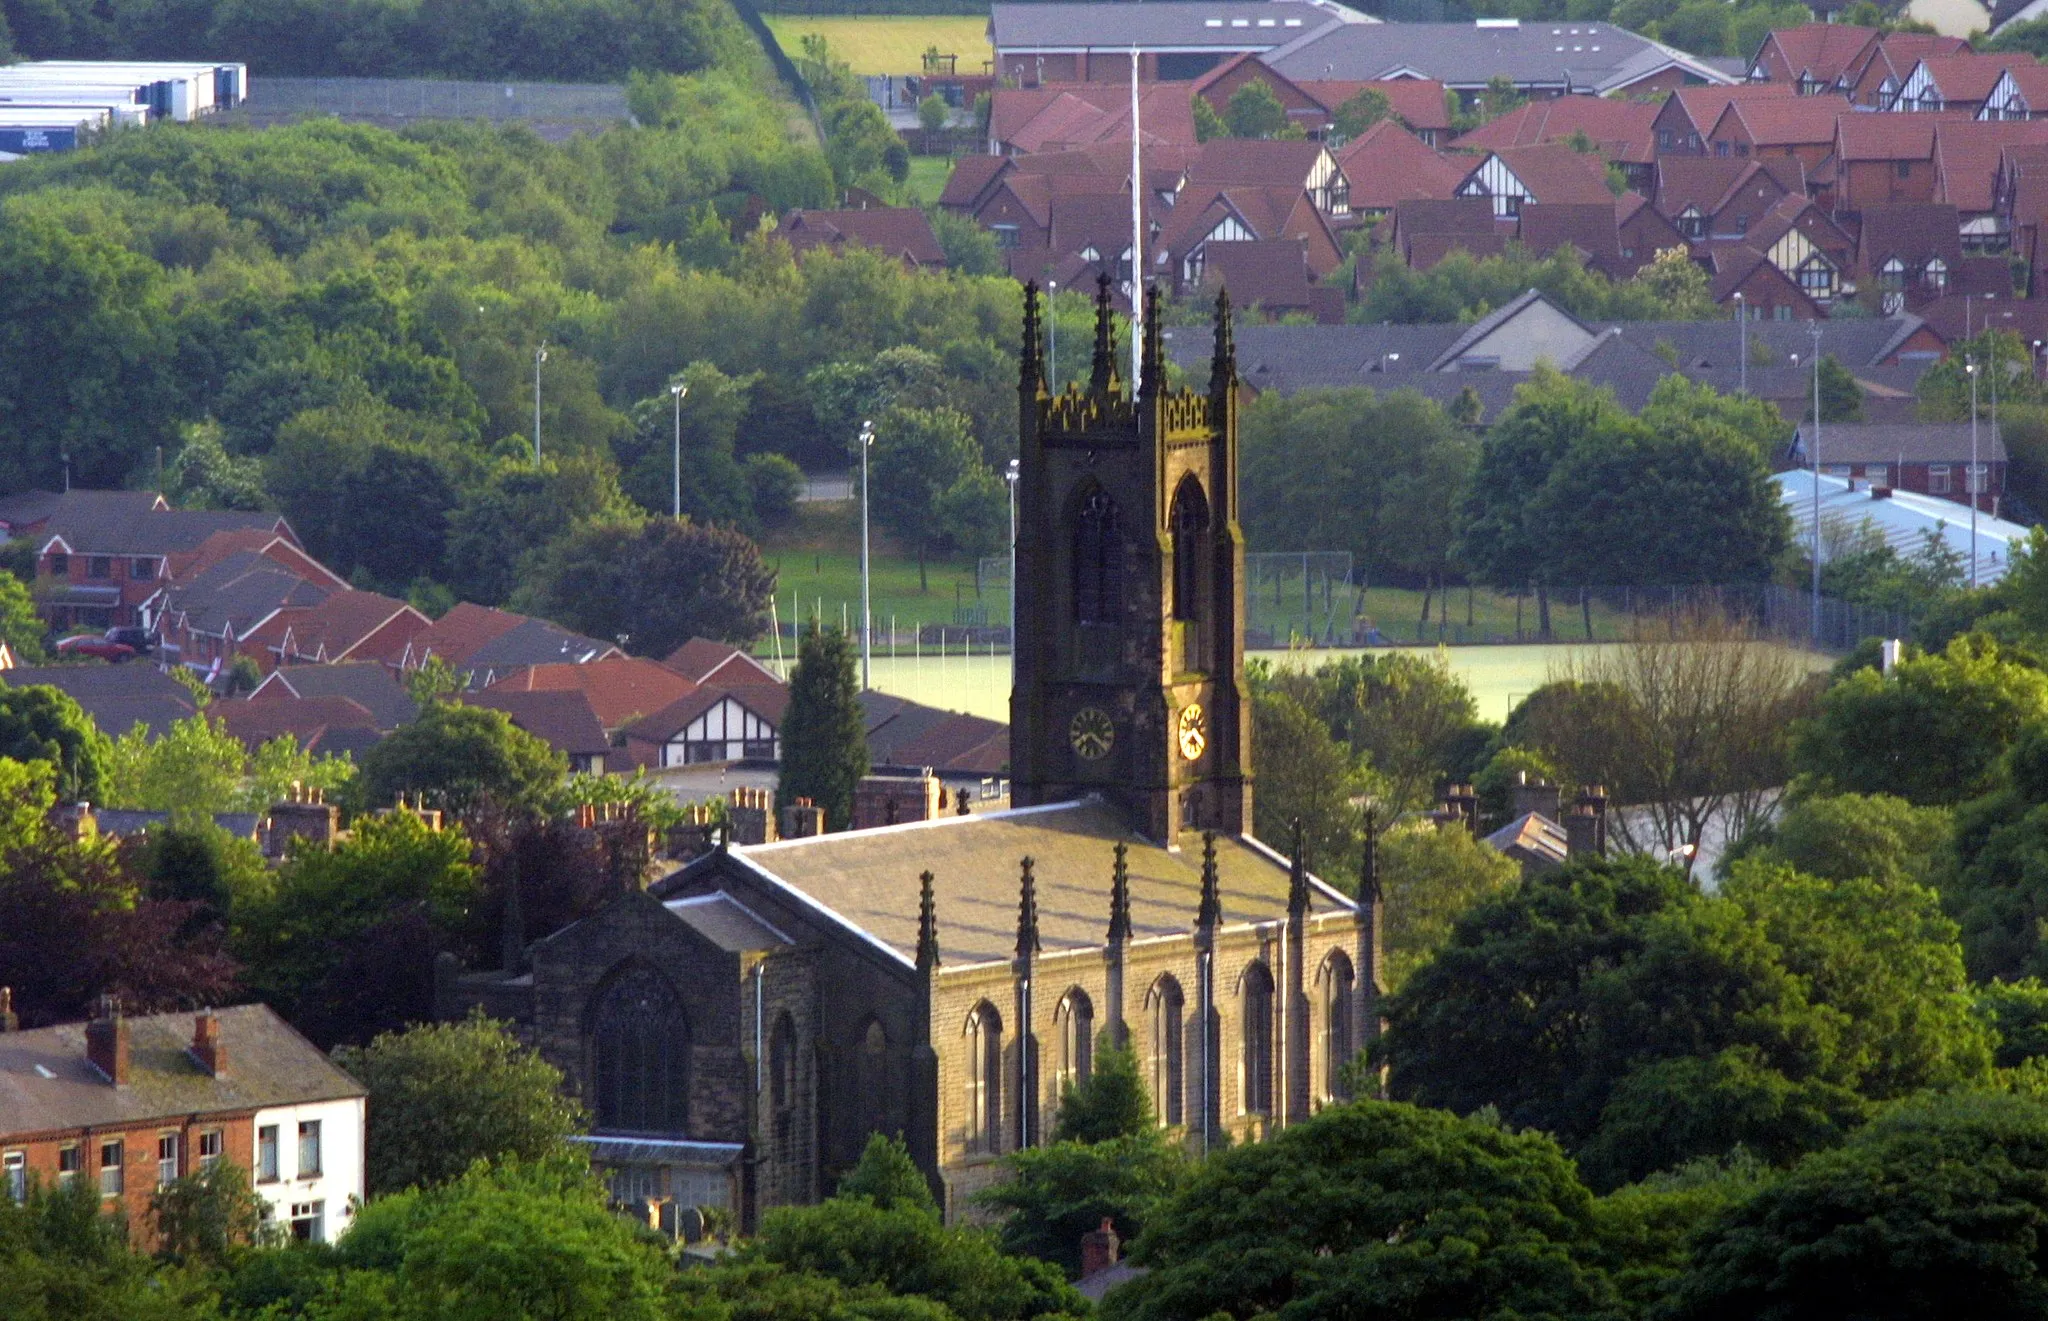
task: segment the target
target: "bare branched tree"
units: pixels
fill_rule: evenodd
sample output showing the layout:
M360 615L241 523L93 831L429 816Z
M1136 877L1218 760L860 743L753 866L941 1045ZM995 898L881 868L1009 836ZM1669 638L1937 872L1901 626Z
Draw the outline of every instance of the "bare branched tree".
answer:
M1709 608L1638 621L1626 643L1577 651L1552 678L1573 681L1576 698L1549 713L1535 741L1548 745L1581 783L1605 782L1621 810L1611 813L1611 830L1618 844L1630 850L1668 855L1681 850L1688 871L1711 825L1734 839L1766 813L1789 776L1789 726L1811 710L1816 688L1798 653L1759 636L1746 619Z

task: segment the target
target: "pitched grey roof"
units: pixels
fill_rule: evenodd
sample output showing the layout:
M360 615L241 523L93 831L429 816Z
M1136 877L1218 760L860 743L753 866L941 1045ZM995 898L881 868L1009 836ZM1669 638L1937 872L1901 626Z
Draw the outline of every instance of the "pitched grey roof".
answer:
M58 494L32 492L0 502L0 521L41 522L38 543L58 535L76 553L157 554L194 549L215 533L228 530L289 528L281 514L207 510L182 510L158 507L162 498L154 491L75 490Z
M1967 421L1947 423L1875 424L1869 423L1824 423L1821 432L1821 459L1824 466L1839 464L1891 464L1904 462L1967 463L1971 461L1971 426ZM2005 462L2009 455L1995 427L1980 422L1976 443L1977 461L1985 463ZM1795 430L1790 456L1795 464L1807 462L1804 445L1811 429L1804 424Z
M163 1119L363 1096L366 1090L265 1005L243 1005L218 1010L228 1076L217 1079L201 1068L189 1051L194 1022L190 1013L129 1017L130 1084L116 1089L85 1058L85 1025L78 1023L0 1034L0 1136L18 1136L54 1130L118 1127Z
M109 737L124 734L139 722L147 727L152 737L162 736L173 722L191 717L197 709L190 692L174 679L143 660L116 665L86 664L15 668L0 672L0 683L10 688L44 684L59 689L75 700Z
M1228 51L1269 50L1304 34L1343 24L1376 24L1380 21L1326 0L1219 0L1215 3L1168 3L1100 3L992 4L989 26L994 47L1005 54L1093 49L1126 50L1134 44L1144 48L1213 49Z
M1729 84L1739 80L1693 57L1606 22L1524 20L1514 26L1503 20L1480 23L1396 23L1337 26L1300 37L1266 56L1264 61L1289 79L1372 80L1407 71L1457 87L1482 87L1492 76L1503 75L1520 86L1545 86L1599 94L1623 86L1673 64L1708 83Z
M313 606L331 595L334 589L310 583L272 559L253 551L239 551L220 560L167 594L168 609L182 615L187 626L195 632L217 634L230 627L238 637L285 605Z
M357 701L374 718L378 729L388 731L410 722L418 715L418 706L390 668L379 662L346 662L327 665L299 665L280 668L267 678L257 691L276 686L301 698L342 697Z
M1821 350L1851 369L1876 364L1923 323L1917 316L1893 318L1829 319L1813 322L1751 321L1747 331L1753 359L1767 354L1774 363L1787 363L1795 351L1804 361L1812 349L1811 326L1818 325L1822 331ZM1732 317L1713 321L1594 322L1594 329L1617 328L1630 340L1646 348L1665 341L1678 351L1680 366L1688 370L1700 366L1737 365L1742 332Z
M120 837L142 834L154 826L167 822L170 817L169 811L96 808L93 815L97 830L102 835ZM239 838L255 839L262 816L254 813L214 813L211 818L216 826Z
M613 649L610 644L585 637L543 620L529 618L481 646L463 661L463 668L475 671L494 670L500 674L522 666L561 662L582 662L596 658Z
M1426 366L1428 371L1446 370L1474 345L1501 326L1512 320L1534 303L1547 301L1539 291L1533 288L1473 323Z

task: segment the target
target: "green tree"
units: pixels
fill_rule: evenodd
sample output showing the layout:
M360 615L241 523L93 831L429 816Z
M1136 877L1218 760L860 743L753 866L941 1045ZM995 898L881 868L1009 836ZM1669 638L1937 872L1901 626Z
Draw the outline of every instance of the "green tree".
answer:
M1240 86L1228 99L1222 116L1233 138L1269 139L1283 136L1290 125L1286 108L1270 85L1262 79L1255 79Z
M929 1185L912 1158L903 1138L871 1134L860 1159L840 1182L835 1195L848 1198L863 1198L884 1210L907 1207L937 1215L938 1208Z
M1070 1083L1062 1093L1053 1136L1055 1141L1096 1143L1148 1133L1156 1129L1156 1121L1134 1051L1127 1047L1106 1044L1095 1054L1091 1074L1079 1084Z
M26 584L10 573L0 574L0 643L4 643L19 664L32 665L48 659L44 643L48 630L37 613L34 600Z
M1193 1165L1184 1150L1160 1129L1151 1128L1097 1142L1058 1140L1040 1147L1020 1149L1004 1157L1010 1177L976 1196L977 1204L1004 1215L999 1231L1002 1249L1011 1254L1033 1257L1057 1265L1071 1277L1081 1274L1080 1240L1108 1219L1124 1244L1135 1242L1162 1206L1187 1179Z
M1214 1154L1153 1218L1136 1251L1153 1269L1106 1298L1100 1313L1110 1320L1225 1316L1600 1316L1615 1310L1613 1282L1585 1260L1595 1246L1594 1201L1552 1139L1537 1133L1518 1133L1484 1120L1385 1102L1357 1102L1326 1109L1271 1139Z
M159 1236L158 1253L172 1261L224 1265L241 1251L264 1240L266 1203L253 1191L248 1172L233 1160L221 1159L206 1167L193 1170L152 1192L148 1212Z
M835 179L843 189L882 174L891 148L902 145L879 106L864 98L838 101L824 107L825 151Z
M352 795L363 808L392 804L403 794L460 812L486 799L508 808L532 808L545 801L567 774L567 760L546 742L512 724L504 712L438 701L425 707L417 719L380 742L366 756Z
M1205 143L1217 138L1231 136L1230 130L1223 117L1206 97L1198 95L1191 98L1192 109L1196 135L1198 143Z
M1995 1034L1994 1063L2000 1069L2016 1068L2027 1061L2048 1056L2048 986L2033 977L2014 981L1995 981L1975 988L1975 1004L1978 1015Z
M1819 790L1891 795L1922 805L1953 804L1992 787L2000 757L2023 725L2048 715L2048 675L2003 657L1997 644L1982 635L1955 639L1942 654L1907 656L1886 676L1871 668L1860 669L1826 691L1817 716L1796 730L1793 767Z
M547 548L514 598L517 607L593 636L620 638L634 654L664 656L696 635L746 645L762 634L775 582L775 572L763 563L757 544L736 529L662 517L637 521L595 521L572 530Z
M927 138L944 130L951 111L943 98L935 93L926 97L917 104L917 114L920 125Z
M1333 123L1336 133L1344 139L1356 138L1375 124L1393 116L1391 105L1385 93L1375 88L1367 87L1356 93L1338 106L1334 114Z
M1385 982L1389 989L1397 989L1448 940L1455 922L1466 912L1512 885L1521 874L1517 863L1476 839L1468 830L1423 824L1396 827L1380 838L1380 877L1385 903Z
M967 217L946 210L932 210L928 216L949 270L963 275L998 276L1006 272L1005 260L993 234Z
M1335 877L1356 855L1363 818L1357 800L1379 787L1356 751L1333 737L1326 723L1294 694L1255 682L1253 693L1253 764L1259 768L1259 791L1254 800L1254 831L1261 840L1289 841L1295 821L1301 822L1307 854L1318 873Z
M34 1321L44 1318L134 1318L138 1321L204 1321L219 1314L205 1299L205 1288L154 1269L149 1259L128 1249L122 1223L104 1213L96 1185L82 1178L69 1188L53 1189L33 1182L24 1201L0 1197L0 1273L7 1280L6 1303L10 1315Z
M1808 875L1839 881L1867 878L1886 883L1929 884L1937 879L1941 853L1951 836L1952 814L1945 808L1915 806L1894 796L1850 794L1803 798L1786 806L1776 823L1723 861L1730 863L1743 854L1788 865Z
M800 643L797 669L791 680L789 703L780 729L781 751L777 793L778 811L804 797L824 809L827 830L850 828L855 788L870 766L852 644L843 632L818 627L816 621Z
M184 442L165 469L165 494L182 507L214 509L261 510L271 503L263 484L263 470L260 460L230 455L225 448L222 427L212 420L187 426L184 430Z
M47 762L55 768L55 792L62 801L102 801L111 770L111 745L76 701L55 687L33 685L16 688L0 688L0 758Z
M919 409L897 406L879 418L870 464L871 500L876 519L895 536L914 545L918 556L921 591L929 590L926 562L927 551L952 540L942 516L949 493L985 470L966 415L950 408Z
M379 1035L366 1046L339 1048L335 1060L367 1088L371 1115L367 1134L366 1181L372 1196L414 1187L443 1184L462 1175L475 1161L511 1158L534 1164L570 1150L567 1139L584 1128L582 1107L564 1094L562 1073L480 1012L459 1023L425 1024Z
M1472 692L1451 671L1442 650L1432 655L1384 654L1348 657L1324 665L1309 675L1278 670L1273 683L1315 710L1336 737L1377 775L1381 811L1387 820L1429 803L1439 776L1458 775L1482 752L1489 730L1478 722Z
M588 520L627 517L632 509L619 486L617 471L607 458L597 455L571 455L562 457L547 456L537 469L528 457L501 459L483 480L469 487L447 517L446 568L450 583L464 599L485 604L499 604L510 597L549 543L566 528Z
M148 832L136 864L144 879L146 892L154 898L197 905L195 916L205 921L226 921L239 905L268 891L270 875L255 841L232 834L206 818L190 822L168 822Z
M1863 421L1863 391L1853 374L1840 363L1833 354L1822 356L1819 368L1821 420L1824 424L1838 422L1849 423ZM1804 407L1804 419L1810 423L1812 417L1812 403L1809 394Z
M1912 1101L1882 1116L1839 1149L1811 1155L1782 1180L1764 1187L1713 1224L1696 1247L1693 1267L1679 1283L1670 1313L1675 1318L1769 1316L1796 1319L1861 1314L1905 1319L1950 1316L1961 1297L1976 1316L2034 1316L2048 1305L2048 1285L2033 1227L2048 1215L2048 1109L2018 1097L1964 1094Z

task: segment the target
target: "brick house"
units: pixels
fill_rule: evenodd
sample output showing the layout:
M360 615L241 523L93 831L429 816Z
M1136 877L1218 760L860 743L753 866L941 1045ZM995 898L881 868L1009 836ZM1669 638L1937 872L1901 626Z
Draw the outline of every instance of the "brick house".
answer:
M0 988L0 1194L21 1198L31 1182L62 1188L83 1180L98 1186L104 1208L124 1218L132 1241L145 1245L155 1242L148 1206L153 1190L224 1159L246 1168L267 1219L301 1240L326 1242L346 1230L364 1193L365 1090L265 1005L247 1005L189 1014L125 1016L109 1003L93 1021L20 1030Z
M1451 198L1466 172L1466 166L1433 150L1425 141L1391 120L1383 120L1337 149L1334 157L1349 183L1351 213L1358 218L1369 221L1387 215L1400 201L1427 198Z
M1844 114L1838 121L1835 142L1834 208L1838 214L1856 214L1868 207L1933 201L1936 182L1934 165L1936 116L1917 115Z
M1863 210L1857 257L1857 276L1862 287L1876 290L1884 314L1915 308L1952 291L1962 258L1956 209L1945 203L1876 205Z
M1708 134L1710 152L1716 156L1796 158L1810 175L1833 152L1838 120L1848 108L1846 100L1830 93L1804 97L1732 99Z
M621 732L627 759L636 767L655 768L748 759L779 760L781 750L778 731L789 701L788 689L777 682L751 684L709 684L629 723Z
M751 1229L765 1208L817 1201L857 1159L871 1133L900 1133L953 1220L971 1214L971 1195L1002 1177L1004 1154L1045 1142L1063 1085L1088 1077L1098 1034L1135 1046L1161 1123L1203 1148L1218 1137L1253 1141L1347 1094L1343 1067L1376 1031L1380 982L1377 883L1368 869L1361 905L1250 836L1249 726L1243 675L1243 554L1235 508L1238 382L1225 311L1207 391L1158 389L1134 401L1117 385L1109 293L1098 299L1098 351L1087 396L1053 398L1045 389L1037 292L1027 289L1022 340L1019 649L1010 753L1016 809L761 845L722 845L648 891L631 891L588 919L520 948L501 971L465 975L444 956L437 978L439 1013L456 1016L475 1003L508 1020L569 1075L595 1114L591 1151L619 1198L727 1205ZM1143 348L1151 382L1166 370L1157 316Z
M1620 168L1631 189L1650 188L1656 149L1655 124L1661 109L1653 104L1581 95L1568 95L1552 99L1529 102L1455 139L1449 146L1458 151L1479 151L1586 142L1598 158Z
M1872 50L1861 68L1851 72L1848 96L1857 107L1882 110L1891 108L1908 76L1921 59L1969 53L1972 48L1966 40L1926 33L1893 33L1885 36Z
M1581 153L1567 146L1547 145L1491 150L1470 170L1455 192L1458 197L1489 198L1495 218L1516 217L1523 206L1532 203L1559 205L1563 204L1612 203L1615 194L1607 187L1605 164L1596 156Z
M1749 78L1754 82L1784 85L1800 96L1845 92L1857 71L1868 62L1882 37L1876 29L1845 24L1813 23L1768 32L1750 63Z
M1971 427L1967 421L1951 423L1872 424L1868 423L1824 423L1820 439L1823 474L1851 479L1876 491L1909 491L1969 504L1972 485L1977 490L1979 511L1996 516L2004 494L2008 456L2001 438L1988 422L1980 424L1976 441L1977 478L1973 484L1969 477L1972 454ZM1798 427L1778 466L1780 471L1809 467L1810 423Z
M2005 67L1976 114L1980 121L2030 120L2048 115L2048 65L2015 62Z
M236 531L298 544L289 524L277 513L173 509L157 492L79 490L57 493L35 491L0 499L0 528L9 540L28 538L36 547L36 594L41 614L54 630L68 630L150 625L145 607L214 535Z
M1983 107L2008 67L2021 63L2035 63L2029 55L1961 53L1921 58L1910 71L1893 99L1883 108L1896 113L1963 112L1974 118Z
M1710 153L1708 142L1713 128L1730 102L1740 99L1787 97L1795 93L1789 82L1751 82L1735 86L1696 86L1676 89L1664 100L1652 122L1652 138L1656 156L1702 156Z

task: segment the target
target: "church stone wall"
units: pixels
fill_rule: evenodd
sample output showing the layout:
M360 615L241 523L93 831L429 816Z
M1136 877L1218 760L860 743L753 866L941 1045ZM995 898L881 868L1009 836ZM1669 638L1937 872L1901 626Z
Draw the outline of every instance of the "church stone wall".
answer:
M760 963L762 1023L757 1037L751 1020L747 1022L750 1055L755 1041L763 1052L759 1073L757 1197L760 1208L810 1204L822 1195L818 1185L819 1047L817 957L815 951L799 949L775 954ZM790 1065L794 1085L777 1098L775 1032L785 1015L792 1030ZM753 1004L743 1007L745 1018L752 1019Z

